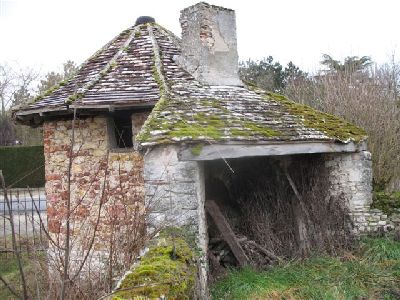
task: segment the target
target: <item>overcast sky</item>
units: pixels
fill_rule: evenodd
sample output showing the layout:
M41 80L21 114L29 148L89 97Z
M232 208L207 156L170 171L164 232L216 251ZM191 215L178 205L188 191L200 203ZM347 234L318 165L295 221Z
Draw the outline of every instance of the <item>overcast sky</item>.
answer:
M237 22L238 47L240 59L258 59L270 55L283 64L291 60L305 70L312 71L318 68L322 53L327 53L340 60L349 55L363 56L367 55L379 63L388 61L393 52L400 61L400 2L396 0L381 0L377 1L363 0L238 0L213 0L208 3L235 9ZM81 63L107 42L122 31L133 24L139 15L152 15L158 23L180 36L179 14L182 9L199 1L193 0L58 0L0 0L0 62L12 62L20 65L40 68L43 72L56 69L68 59Z

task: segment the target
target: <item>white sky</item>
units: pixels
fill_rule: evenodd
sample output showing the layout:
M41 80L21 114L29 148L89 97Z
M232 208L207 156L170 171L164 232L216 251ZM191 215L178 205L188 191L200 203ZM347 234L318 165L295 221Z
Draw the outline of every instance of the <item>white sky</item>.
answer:
M387 62L392 54L400 51L400 0L381 0L377 1L363 0L274 0L267 1L257 0L210 0L209 3L235 9L237 22L238 47L240 59L252 58L257 59L271 55L282 64L292 61L306 71L312 71L318 68L322 53L327 53L338 59L351 55L361 56L367 55L379 63ZM41 69L43 72L57 69L68 59L81 63L107 42L122 31L133 24L139 15L151 15L160 24L180 36L179 14L181 9L200 1L197 0L78 0L0 0L0 62L10 62Z

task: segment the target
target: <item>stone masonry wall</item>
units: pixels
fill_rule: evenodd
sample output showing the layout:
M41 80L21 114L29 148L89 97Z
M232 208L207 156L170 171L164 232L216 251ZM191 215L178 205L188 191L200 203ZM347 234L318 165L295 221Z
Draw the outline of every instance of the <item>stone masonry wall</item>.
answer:
M199 299L208 299L207 284L207 231L204 205L205 197L205 193L203 167L201 163L190 161L179 161L177 156L178 148L175 146L167 146L163 147L156 147L147 152L144 159L144 178L146 193L145 200L150 212L147 222L149 227L155 229L160 229L165 226L188 226L196 236L199 250L199 276L198 280L199 290L201 294Z
M377 209L371 209L370 206L372 202L372 168L371 153L367 151L360 151L362 152L353 153L331 154L327 155L325 165L328 169L330 174L331 194L335 196L343 195L346 199L355 228L356 233L364 233L377 231L380 228L387 230L388 226L387 216Z
M126 237L124 243L129 244L135 234L140 234L143 229L144 194L143 169L143 156L132 149L125 149L121 151L109 150L107 118L98 116L75 121L75 141L73 151L71 167L71 195L68 194L68 170L71 145L72 120L49 121L44 123L44 142L46 186L46 191L48 202L48 229L55 242L63 246L66 229L67 199L71 198L71 206L72 252L77 253L74 259L81 260L90 247L100 253L107 255L111 242L116 242L119 236ZM95 239L91 239L96 230Z
M151 213L149 217L149 223L155 227L161 227L167 224L173 226L190 225L197 226L198 220L197 210L199 206L197 195L197 191L200 179L200 171L196 162L182 162L178 161L176 149L172 146L153 149L145 155L145 160L144 175L146 191L146 203L150 208Z

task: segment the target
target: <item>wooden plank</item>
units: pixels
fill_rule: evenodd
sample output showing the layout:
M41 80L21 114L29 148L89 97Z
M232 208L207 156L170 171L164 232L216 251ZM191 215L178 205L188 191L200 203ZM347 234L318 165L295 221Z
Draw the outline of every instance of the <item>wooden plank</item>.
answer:
M183 161L204 161L225 158L236 158L253 156L272 156L289 155L307 153L329 153L352 152L362 151L366 149L365 143L356 144L352 142L346 143L335 143L331 141L321 142L308 142L295 141L291 142L275 142L250 144L250 142L237 143L215 144L209 145L207 144L203 146L199 155L193 154L191 147L187 147L180 150L179 155L179 159Z
M298 201L294 203L294 209L297 226L296 238L298 242L301 255L306 255L309 251L309 242L307 228L306 223L310 220L310 216L307 209L303 199L296 186L293 180L288 171L287 165L284 162L282 168L283 166L284 173Z
M212 218L214 222L221 234L223 238L228 244L232 251L240 266L247 266L249 263L248 259L229 224L223 215L215 201L211 200L205 200L205 206L206 210Z
M276 256L275 254L268 250L263 247L254 241L246 241L246 243L247 243L254 246L256 248L269 258L272 260L281 261L282 261L280 257Z
M299 192L293 180L288 172L287 168L288 167L284 166L284 173L294 193L297 198L300 202L304 202L302 200L302 197Z

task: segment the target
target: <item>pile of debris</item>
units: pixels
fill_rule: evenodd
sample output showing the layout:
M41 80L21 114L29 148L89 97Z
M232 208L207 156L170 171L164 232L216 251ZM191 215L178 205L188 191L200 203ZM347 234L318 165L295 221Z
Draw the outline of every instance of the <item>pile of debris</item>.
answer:
M210 237L209 242L209 249L208 253L211 273L211 279L212 281L224 275L227 268L237 266L243 267L250 265L258 269L264 269L282 260L271 251L265 248L254 241L243 235L236 235L229 224L216 203L209 199L206 203L206 209L220 235L214 237Z

